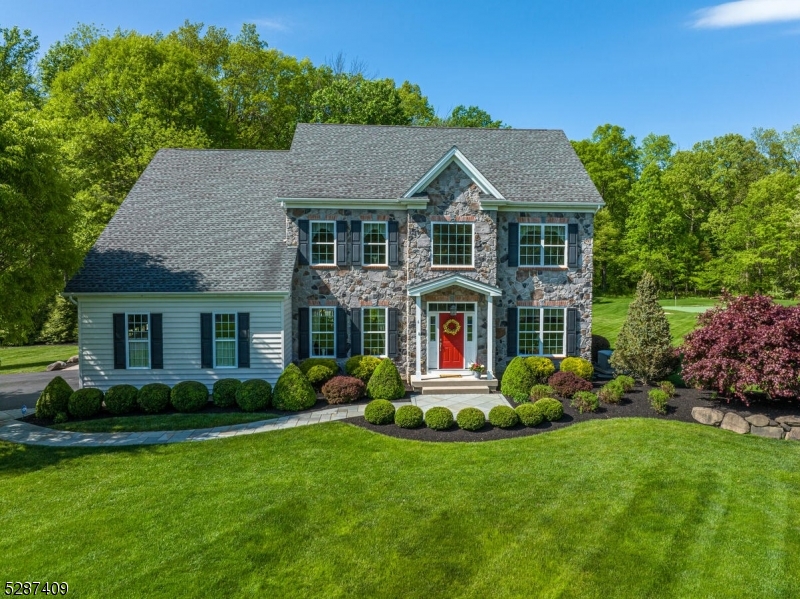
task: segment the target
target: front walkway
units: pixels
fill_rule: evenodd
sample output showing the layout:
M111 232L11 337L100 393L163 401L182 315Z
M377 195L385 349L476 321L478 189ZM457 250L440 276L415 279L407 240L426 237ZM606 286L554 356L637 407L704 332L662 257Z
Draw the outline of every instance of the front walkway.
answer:
M128 432L106 433L83 433L59 431L18 421L22 415L20 409L0 413L0 440L23 444L62 447L97 447L163 444L191 441L203 441L241 435L246 435L339 420L363 415L366 403L287 415L278 418L216 428L174 431ZM430 396L412 395L411 402L426 411L435 405L448 407L456 414L462 407L478 407L486 413L495 405L508 405L502 395L468 395ZM407 401L393 402L396 407L408 405Z

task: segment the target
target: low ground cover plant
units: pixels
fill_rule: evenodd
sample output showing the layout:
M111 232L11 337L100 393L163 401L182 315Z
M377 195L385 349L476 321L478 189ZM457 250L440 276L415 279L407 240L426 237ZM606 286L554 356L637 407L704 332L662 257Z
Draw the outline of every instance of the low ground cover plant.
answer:
M284 370L276 382L272 398L273 406L279 410L296 411L312 408L316 402L316 393L308 380L297 365L289 364Z
M591 382L593 376L594 370L592 365L589 361L579 357L567 357L562 360L559 367L559 372L570 372L583 379Z
M445 407L438 406L429 409L425 414L424 419L427 426L433 430L442 431L450 429L454 423L454 418L451 410Z
M380 364L381 360L374 356L356 355L348 359L345 365L345 372L349 375L358 378L367 384L378 365Z
M552 422L560 420L563 416L563 406L559 400L552 398L544 398L532 404L535 408L541 412L545 419Z
M486 419L484 414L479 408L469 407L459 411L456 418L456 422L461 429L469 431L477 431L484 427Z
M383 399L376 399L367 404L364 415L365 419L372 424L379 425L391 424L394 420L395 414L395 407L390 401Z
M180 412L196 412L207 406L209 393L207 388L204 384L197 381L184 381L179 383L172 388L170 396L170 400L173 407ZM108 401L108 394L112 391L110 389L106 396L106 404Z
M489 422L494 426L501 428L511 428L519 423L519 417L514 409L508 406L494 406L489 413Z
M69 415L75 418L82 419L91 417L99 413L102 407L103 397L103 393L100 389L94 388L84 388L74 391L68 400L68 411Z
M350 376L340 376L334 377L325 383L322 388L322 393L328 403L333 405L338 404L350 403L359 399L365 395L366 389L365 385L361 379Z
M599 408L599 401L598 397L595 393L588 391L579 391L573 395L570 405L578 410L579 413L594 412Z
M137 401L138 389L132 385L123 384L121 385L115 385L109 388L105 394L104 401L106 409L114 415L122 415L130 413L138 407ZM206 389L206 398L208 394Z
M272 388L269 382L261 379L252 379L244 382L239 386L235 393L235 401L239 408L246 412L252 412L265 410L270 406L272 399Z
M550 386L546 384L537 384L532 387L530 391L529 396L530 401L534 402L546 397L551 397L555 394L555 390Z
M546 357L533 356L524 358L524 362L528 367L537 383L545 383L550 376L555 373L555 366L552 360Z
M142 411L148 414L153 414L161 412L167 409L170 404L170 387L162 383L150 383L140 388L137 394L137 404Z
M407 429L413 429L421 427L424 423L424 418L422 409L417 406L411 405L405 405L397 409L394 417L394 421L397 426Z
M528 403L517 406L515 410L519 420L524 426L529 427L535 426L541 423L545 419L542 411L533 404Z
M231 407L236 405L236 393L242 383L237 379L228 378L222 379L215 382L212 388L212 397L214 405L218 407Z
M574 394L580 391L591 391L593 387L591 382L579 377L571 372L557 372L548 379L548 384L555 390L556 394L567 399L571 399Z
M382 399L393 400L400 399L405 396L405 386L402 380L395 364L390 358L384 358L380 363L375 370L370 378L366 388L368 397L375 399Z
M69 384L60 376L55 376L47 385L38 398L35 409L37 418L54 418L57 414L62 413L66 416L68 409L68 403L73 390Z
M653 389L648 392L648 396L652 408L659 414L666 414L668 409L668 401L669 397L666 392L660 389Z
M532 386L538 382L522 357L515 357L511 361L503 373L501 381L501 393L519 403L528 401L529 393Z

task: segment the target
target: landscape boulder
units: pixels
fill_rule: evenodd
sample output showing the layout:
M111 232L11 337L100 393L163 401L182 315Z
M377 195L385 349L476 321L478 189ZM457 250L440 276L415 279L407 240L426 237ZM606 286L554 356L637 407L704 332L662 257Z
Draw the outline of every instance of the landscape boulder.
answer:
M75 356L71 356L66 362L68 364L77 364L79 361L79 356L77 355L73 355Z
M50 364L46 367L46 371L54 371L61 370L65 368L67 364L65 362L61 361L57 361L55 362Z
M789 415L791 416L781 416L775 419L777 423L783 425L787 425L791 427L800 427L800 416Z
M723 429L732 431L741 434L746 434L750 432L750 425L744 418L733 412L727 412L724 416L720 426Z
M793 428L788 432L786 434L784 439L789 440L800 441L800 428Z
M784 431L782 427L778 426L752 426L750 430L751 434L758 436L776 439L780 439L784 436Z
M767 416L759 414L748 416L745 419L752 425L756 427L765 427L770 424L770 420Z
M699 407L694 407L692 410L692 416L694 419L702 424L716 426L720 424L723 420L724 415L722 411L713 408Z

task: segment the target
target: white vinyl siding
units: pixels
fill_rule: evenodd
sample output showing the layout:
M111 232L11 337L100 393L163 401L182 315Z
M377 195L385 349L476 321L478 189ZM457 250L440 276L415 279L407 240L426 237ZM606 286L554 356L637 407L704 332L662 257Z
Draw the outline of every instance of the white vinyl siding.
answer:
M283 362L284 367L289 364L292 360L293 337L292 332L292 301L291 297L287 297L283 302L283 320L282 324Z
M149 322L149 314L126 314L127 340L126 344L127 362L127 367L133 369L137 368L142 369L146 369L150 368L150 345Z

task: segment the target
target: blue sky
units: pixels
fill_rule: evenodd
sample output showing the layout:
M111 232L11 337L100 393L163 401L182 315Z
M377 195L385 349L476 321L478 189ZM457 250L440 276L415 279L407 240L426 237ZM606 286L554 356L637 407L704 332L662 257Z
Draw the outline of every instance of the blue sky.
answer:
M339 53L367 62L369 74L417 82L442 115L458 104L477 104L516 128L563 128L571 139L587 138L598 124L609 122L623 126L639 139L650 132L669 135L684 149L698 141L733 131L748 135L754 126L787 130L800 121L800 0L741 0L726 3L680 0L653 2L638 0L561 0L514 2L456 2L282 1L138 0L134 2L77 0L0 0L0 26L20 25L38 35L43 48L61 38L79 22L148 32L172 30L188 19L238 30L243 22L254 22L271 47L321 63Z

